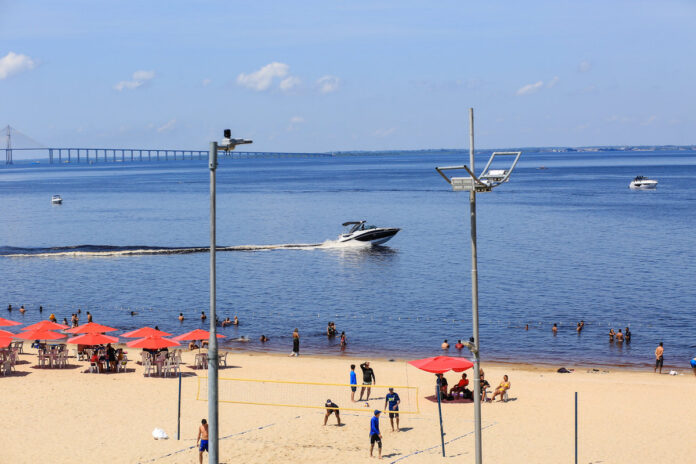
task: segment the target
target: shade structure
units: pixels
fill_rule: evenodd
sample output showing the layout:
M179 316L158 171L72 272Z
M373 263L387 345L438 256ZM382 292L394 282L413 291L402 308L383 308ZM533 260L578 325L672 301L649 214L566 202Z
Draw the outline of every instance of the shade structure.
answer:
M69 333L80 334L96 334L114 331L118 330L118 329L111 327L92 322L87 323L67 330L65 331Z
M139 329L129 332L122 334L121 333L121 337L132 338L157 337L169 336L173 334L165 332L149 327L144 327Z
M17 334L4 330L0 329L0 337L13 337Z
M15 338L19 338L27 340L56 340L61 339L66 337L66 335L45 329L36 329L19 333L14 336Z
M5 348L9 346L12 341L13 341L11 337L0 336L0 346L1 348Z
M26 327L22 330L29 331L38 329L53 330L60 330L69 328L69 326L61 324L56 323L48 320L44 320Z
M132 341L127 343L127 346L133 348L158 349L176 346L180 346L179 342L169 339L161 337L154 336L152 337L147 337Z
M473 363L467 359L461 358L457 358L446 356L436 356L417 360L409 361L408 364L425 371L437 374L442 374L451 370L455 372L461 372L470 368L473 367Z
M197 341L204 340L208 340L210 337L210 332L202 329L196 329L186 333L172 338L172 340L180 341L189 340L193 340ZM216 334L216 338L225 338L225 335Z
M23 323L6 319L0 317L0 326L13 326L22 325Z
M67 343L71 344L88 345L100 345L110 343L115 343L119 342L118 337L110 336L105 335L100 333L88 333L73 337L67 340Z

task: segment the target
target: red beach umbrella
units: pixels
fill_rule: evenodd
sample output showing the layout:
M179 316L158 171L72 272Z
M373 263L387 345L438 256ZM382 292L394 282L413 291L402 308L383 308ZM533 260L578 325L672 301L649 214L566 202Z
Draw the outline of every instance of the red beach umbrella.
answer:
M92 322L87 323L71 329L66 330L65 332L77 334L96 334L114 331L118 330L118 329Z
M133 348L158 349L176 346L180 346L179 342L170 339L159 337L151 337L153 336L131 341L127 343L127 346Z
M172 338L172 340L180 341L189 340L201 341L202 340L208 340L210 337L210 332L202 329L196 329L189 332ZM225 338L225 335L216 334L216 338Z
M122 334L121 333L121 337L132 338L155 337L169 336L173 334L165 332L149 327L144 327L139 329L129 332Z
M0 326L12 326L23 325L21 324L23 323L10 320L3 318L0 317Z
M462 358L457 358L446 356L436 356L417 360L409 361L408 364L428 372L439 374L445 373L451 370L455 372L461 372L470 368L473 367L473 363L466 359Z
M29 331L38 329L47 330L55 330L68 329L69 326L61 324L56 323L48 320L44 320L26 327L22 330Z
M0 347L5 348L9 346L12 341L13 341L11 337L6 337L2 336L4 337L0 337Z
M13 337L17 334L4 330L0 329L0 337Z
M119 342L118 337L110 336L98 333L88 333L73 337L67 340L67 343L71 344L88 345L88 346L99 345L110 343L115 343Z
M28 340L56 340L61 339L66 337L66 335L45 329L36 329L27 331L14 335L14 337L23 339Z

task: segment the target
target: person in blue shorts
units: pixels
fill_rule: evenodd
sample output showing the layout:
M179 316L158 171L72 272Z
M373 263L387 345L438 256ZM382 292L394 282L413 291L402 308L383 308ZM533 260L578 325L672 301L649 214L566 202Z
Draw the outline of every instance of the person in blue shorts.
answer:
M696 374L696 358L695 356L692 360L691 358L690 364L693 369L695 376Z
M208 425L206 419L202 419L201 424L199 428L197 442L197 446L200 440L199 453L199 463L202 464L203 462L203 451L208 452Z
M374 444L377 443L378 447L379 459L382 459L382 444L381 440L382 436L379 429L379 418L381 411L375 409L374 415L371 419L370 426L370 444L371 442L370 451L370 457L373 457L373 452Z
M355 403L354 396L357 389L357 378L355 370L356 365L352 364L351 364L350 368L351 368L350 374L351 396L351 401Z
M400 431L399 424L399 410L400 398L398 394L394 392L394 388L390 386L389 392L385 397L385 407L389 412L389 417L392 431L394 431L394 418L396 418L396 431Z

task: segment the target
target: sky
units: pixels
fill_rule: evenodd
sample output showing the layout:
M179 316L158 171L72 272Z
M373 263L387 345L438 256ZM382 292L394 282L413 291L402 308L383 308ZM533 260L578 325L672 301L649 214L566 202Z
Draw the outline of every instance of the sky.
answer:
M254 139L249 151L310 152L468 147L468 107L475 109L477 148L549 146L696 144L696 3L690 0L630 1L615 0L533 1L292 1L80 1L0 0L0 128L9 124L45 146L204 149L228 127L234 136Z

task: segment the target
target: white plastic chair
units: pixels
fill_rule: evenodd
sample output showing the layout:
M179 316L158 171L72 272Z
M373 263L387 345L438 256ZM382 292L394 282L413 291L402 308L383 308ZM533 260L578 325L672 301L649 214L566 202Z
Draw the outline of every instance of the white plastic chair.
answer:
M223 354L219 354L219 366L221 366L224 364L225 367L227 367L227 360L226 360L228 353L226 350Z

